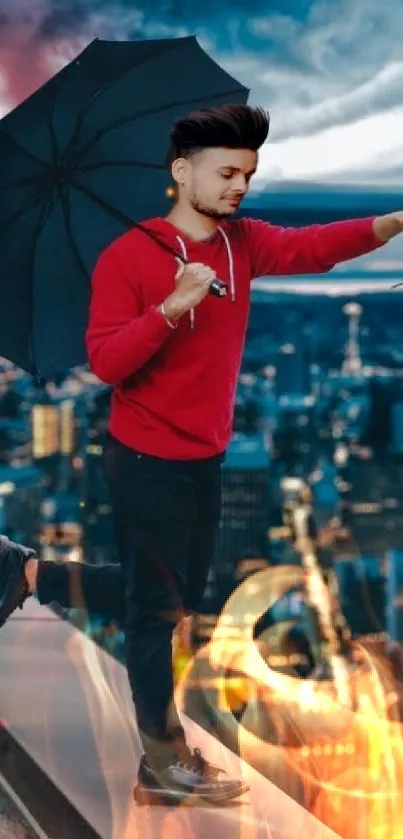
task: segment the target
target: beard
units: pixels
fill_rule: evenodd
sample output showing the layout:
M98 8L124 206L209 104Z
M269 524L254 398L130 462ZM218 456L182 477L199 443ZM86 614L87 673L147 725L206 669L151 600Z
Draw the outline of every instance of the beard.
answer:
M234 214L235 210L231 212L222 212L198 199L195 193L192 193L189 197L189 201L193 209L199 214L215 220L222 220L230 217Z

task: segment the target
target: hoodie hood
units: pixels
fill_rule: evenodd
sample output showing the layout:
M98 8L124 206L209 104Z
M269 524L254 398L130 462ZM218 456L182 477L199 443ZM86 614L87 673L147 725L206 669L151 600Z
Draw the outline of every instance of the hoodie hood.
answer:
M203 240L194 240L166 219L162 218L156 218L141 223L141 228L146 234L147 230L155 241L160 240L163 249L171 250L179 265L185 265L192 261L192 251L197 250L199 252L197 261L200 261L200 247L214 242L219 236L227 253L229 281L229 291L232 303L236 301L236 292L234 262L228 230L225 224L219 225L209 237ZM192 307L189 313L191 328L194 329L195 323L195 311Z

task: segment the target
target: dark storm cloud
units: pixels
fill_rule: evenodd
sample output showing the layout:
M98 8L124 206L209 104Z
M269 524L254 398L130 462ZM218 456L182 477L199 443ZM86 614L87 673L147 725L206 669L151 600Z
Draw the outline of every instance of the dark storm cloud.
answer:
M86 22L93 12L90 5L82 0L69 0L67 7L64 0L52 0L49 4L49 11L45 13L43 19L38 22L38 26L35 34L38 39L51 39L69 36L72 33L77 31Z
M37 35L39 39L54 39L65 38L87 27L92 28L94 20L98 20L101 28L107 31L109 26L113 26L113 18L120 18L130 26L131 20L144 20L150 16L157 17L161 16L165 19L169 12L170 3L158 3L151 0L139 0L138 4L132 0L121 0L112 4L106 0L48 0L48 10L37 28ZM135 15L136 11L140 12L140 15Z
M380 5L379 0L261 0L116 0L0 0L0 106L3 112L25 98L79 52L95 37L110 39L176 37L192 34L197 35L202 46L230 73L251 88L251 101L269 108L272 114L271 142L278 143L290 138L315 136L333 126L346 126L374 113L387 113L403 104L403 65L400 40L396 34L403 29L403 5L400 0L391 0Z
M17 104L42 84L95 37L118 38L142 36L136 25L144 23L144 15L138 14L131 3L131 9L120 4L113 6L101 0L34 0L1 0L0 37L0 93L3 106L10 107Z

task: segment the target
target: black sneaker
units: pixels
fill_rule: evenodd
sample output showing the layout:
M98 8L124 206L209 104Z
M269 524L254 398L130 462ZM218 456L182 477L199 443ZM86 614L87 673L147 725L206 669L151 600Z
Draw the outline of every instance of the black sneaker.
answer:
M27 560L37 555L34 550L13 542L4 536L0 535L0 629L8 618L14 611L18 607L22 609L24 602L30 595L29 589L24 574L24 566Z
M223 770L209 763L201 754L200 750L195 749L193 753L189 752L189 756L186 761L178 760L157 772L152 771L145 755L141 759L138 776L138 783L134 790L134 800L139 804L192 804L206 802L217 805L223 805L242 795L249 790L249 786L241 780L228 778Z

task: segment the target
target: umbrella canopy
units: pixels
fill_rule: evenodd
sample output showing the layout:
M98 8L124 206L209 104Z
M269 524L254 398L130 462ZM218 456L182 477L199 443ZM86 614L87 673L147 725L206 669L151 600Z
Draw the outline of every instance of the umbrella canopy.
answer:
M0 355L38 378L47 379L86 362L84 338L88 316L91 272L101 251L116 237L143 218L164 214L170 209L166 189L170 182L166 164L172 122L197 108L246 102L250 91L233 79L202 50L195 37L164 40L129 42L93 41L78 57L0 122Z

